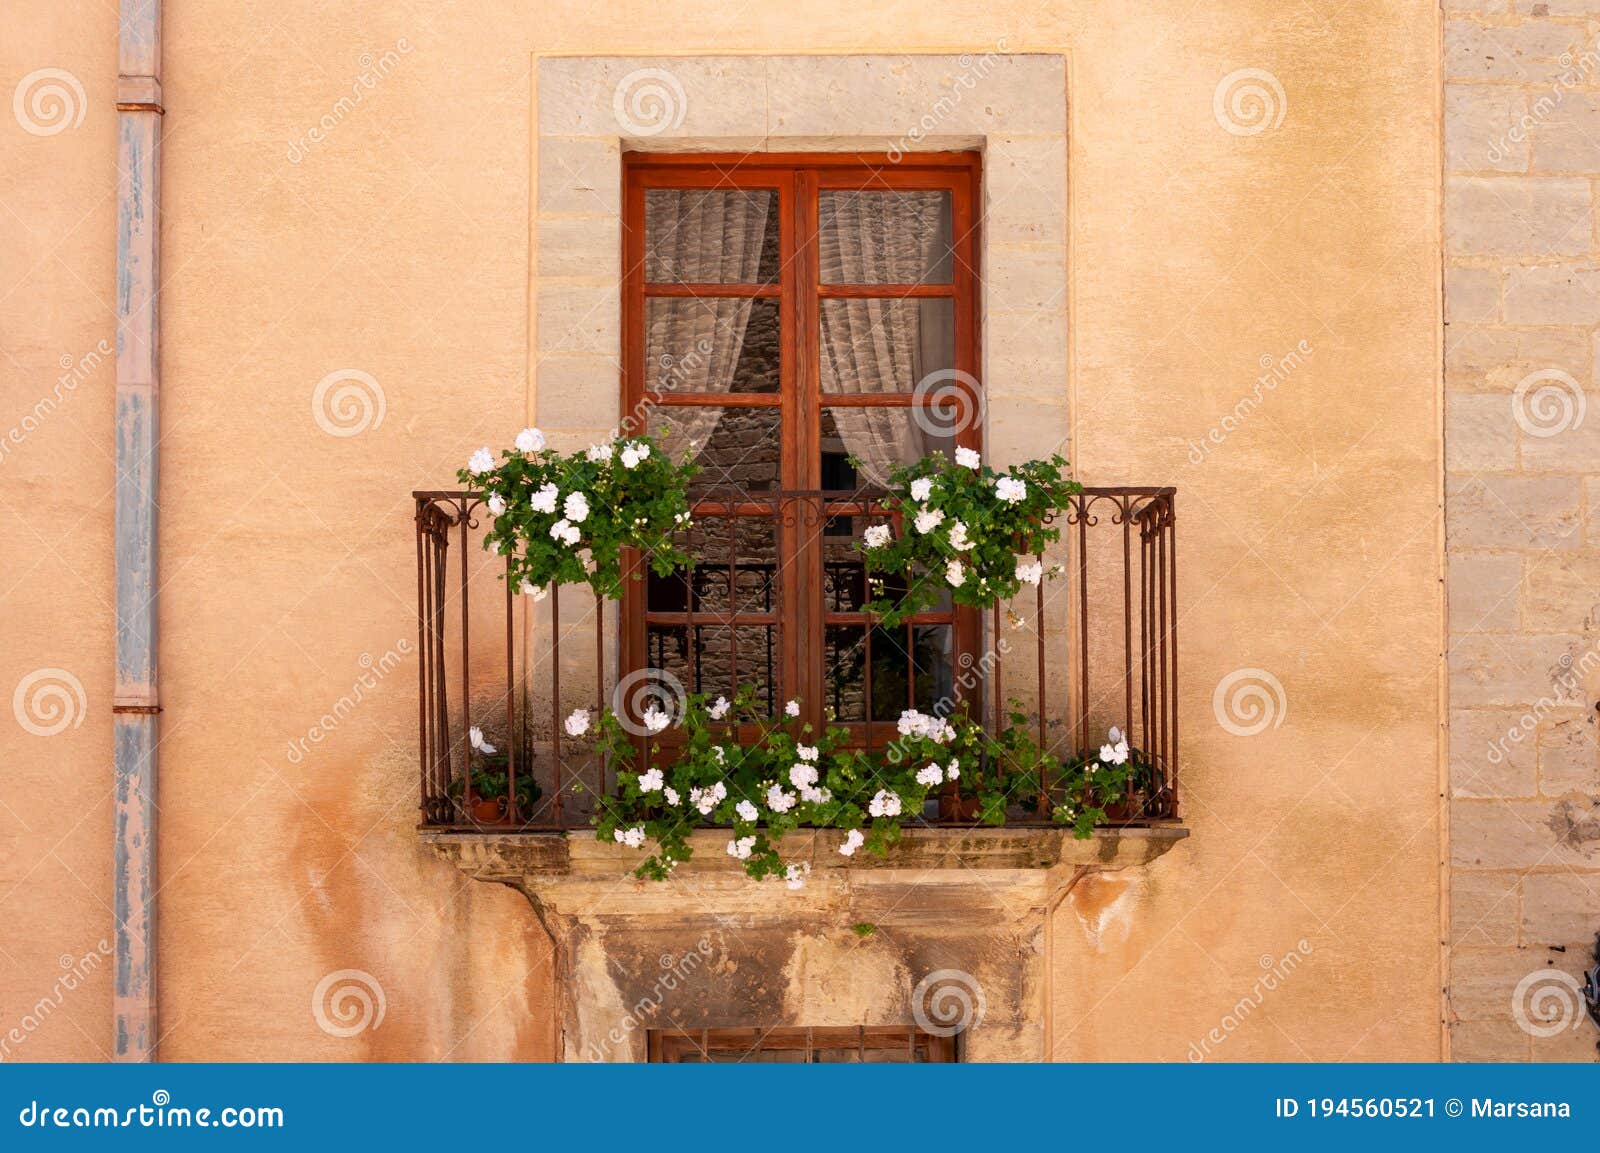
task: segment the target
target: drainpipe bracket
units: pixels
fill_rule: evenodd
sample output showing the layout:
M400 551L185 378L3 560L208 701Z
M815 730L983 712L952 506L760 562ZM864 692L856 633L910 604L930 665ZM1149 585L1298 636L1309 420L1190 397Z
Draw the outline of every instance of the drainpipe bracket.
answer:
M146 110L164 114L162 103L162 91L160 81L152 76L138 76L118 75L117 106L119 110Z

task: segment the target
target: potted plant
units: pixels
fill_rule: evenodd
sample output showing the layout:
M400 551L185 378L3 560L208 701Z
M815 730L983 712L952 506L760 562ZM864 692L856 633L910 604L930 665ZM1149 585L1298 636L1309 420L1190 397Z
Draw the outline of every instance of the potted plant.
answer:
M887 627L894 627L913 614L935 606L947 592L954 603L981 609L1014 598L1025 585L1035 586L1055 573L1037 559L1046 546L1060 539L1060 529L1050 526L1054 517L1082 487L1063 475L1068 462L1058 455L1017 464L1004 473L995 473L973 449L957 448L954 462L938 451L912 464L892 468L883 507L900 521L899 535L886 523L869 527L858 545L870 573L904 575L907 588L896 597L879 597L866 606Z
M1053 815L1056 821L1074 826L1078 836L1088 836L1097 824L1125 824L1144 818L1154 801L1155 766L1142 751L1132 746L1121 729L1112 727L1104 744L1098 749L1078 753L1063 765Z
M462 800L463 807L474 822L481 824L500 824L511 820L509 756L486 740L480 728L474 727L469 732L468 772L465 779L453 782L452 793ZM542 792L531 772L518 773L515 790L518 814L525 820ZM518 758L522 764L531 764L527 758Z
M514 447L503 451L498 460L487 446L478 449L457 477L483 496L486 509L493 522L484 539L484 548L507 559L506 579L521 593L541 600L553 586L566 583L588 584L598 596L616 600L621 595L626 550L634 550L657 576L666 576L688 564L673 536L691 522L687 488L696 466L672 461L647 437L610 439L565 456L549 449L541 431L530 427L517 435Z

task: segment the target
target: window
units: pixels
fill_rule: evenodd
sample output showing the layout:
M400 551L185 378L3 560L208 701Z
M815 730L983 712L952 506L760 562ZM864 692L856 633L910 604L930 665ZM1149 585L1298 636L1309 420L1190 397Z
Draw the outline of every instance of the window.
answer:
M850 155L712 157L629 154L625 159L624 405L629 427L647 429L670 453L696 461L695 520L681 542L696 563L685 574L633 583L624 607L624 668L652 667L672 673L691 691L730 695L739 684L754 684L773 714L790 698L802 699L805 719L818 724L825 708L870 742L907 707L929 708L950 693L958 660L977 648L978 616L947 602L891 631L873 625L863 610L872 593L853 543L869 525L887 519L874 501L892 466L957 446L981 448L981 427L958 416L979 411L976 234L979 158L964 154L931 154L892 165L885 157Z
M892 1027L771 1028L767 1029L741 1028L649 1030L648 1057L651 1062L672 1063L953 1063L957 1060L955 1038L935 1036L914 1028Z

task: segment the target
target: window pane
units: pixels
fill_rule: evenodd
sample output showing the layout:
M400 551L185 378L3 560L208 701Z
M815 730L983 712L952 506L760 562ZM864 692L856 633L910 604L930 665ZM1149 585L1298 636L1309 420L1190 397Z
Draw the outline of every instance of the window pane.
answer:
M841 488L886 487L891 466L910 464L938 449L951 456L956 441L952 431L939 425L937 410L899 406L895 407L824 407L821 423L821 451L824 467L841 471L852 481Z
M835 719L842 723L857 723L866 720L865 685L865 628L855 626L829 626L825 629L824 680L825 706L832 710Z
M771 715L773 690L779 666L777 629L769 626L669 625L648 625L646 653L647 666L673 673L689 691L732 697L739 686L754 686L758 708Z
M780 387L781 354L780 303L774 299L688 298L649 298L646 303L646 379L648 392L777 393Z
M776 521L765 517L732 517L700 515L689 531L675 534L674 542L693 558L692 580L690 572L679 572L664 577L651 573L647 577L647 610L653 612L692 612L709 617L725 617L730 613L770 613L775 610L778 557ZM731 606L729 595L730 582L734 590Z
M777 407L726 408L707 406L656 406L650 409L647 429L675 460L692 459L701 469L692 482L692 490L703 492L710 489L755 493L778 489L781 485L781 417Z
M819 248L821 279L826 284L951 284L953 268L951 198L949 191L823 191L819 198Z
M777 194L770 190L684 190L648 190L645 195L645 280L650 283L685 283L730 284L771 283L777 279L780 263Z
M824 393L913 393L922 381L931 377L928 387L939 387L955 368L954 303L950 299L931 298L925 299L828 299L820 302L821 384Z
M870 641L871 720L892 722L906 708L915 707L924 712L934 712L942 700L947 710L953 701L953 639L950 625L927 625L889 629L873 627ZM867 719L868 644L866 627L833 625L825 628L824 675L826 702L841 723L860 722Z

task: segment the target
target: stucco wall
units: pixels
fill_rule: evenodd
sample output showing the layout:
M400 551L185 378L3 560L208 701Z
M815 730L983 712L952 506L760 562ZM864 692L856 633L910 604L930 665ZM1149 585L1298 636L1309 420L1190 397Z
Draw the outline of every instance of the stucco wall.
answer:
M273 10L175 0L167 2L162 526L163 666L161 1000L168 1058L540 1057L549 1054L547 951L523 898L467 879L415 844L415 669L405 660L298 762L287 753L378 661L414 634L409 490L442 485L477 444L505 442L535 407L544 370L532 360L533 54L965 52L1065 53L1069 102L1068 403L1079 475L1090 483L1178 483L1186 843L1150 867L1147 879L1082 886L1056 916L1056 1057L1184 1059L1214 1029L1216 1058L1431 1058L1439 1055L1439 709L1437 29L1429 4L1083 3L1064 11L967 0L915 10L826 1L798 6L358 3ZM0 1022L17 1017L58 954L90 947L108 927L108 766L110 381L104 373L70 422L0 467L14 540L40 539L4 603L23 643L7 646L5 690L36 665L73 669L90 699L85 726L48 739L0 725L7 845L1 910L26 944L0 958ZM5 229L0 268L43 266L2 305L40 347L0 363L8 397L46 387L57 358L109 334L113 14L43 5L0 52L7 88L36 66L69 66L91 95L83 125L45 140L0 125L5 201L32 230ZM386 995L382 1025L345 1039L319 1028L311 1000L320 980L347 968L369 973ZM109 1031L109 990L35 1034L39 1055L97 1057ZM383 416L312 408L318 382L350 369ZM1254 736L1227 688L1264 684L1275 716ZM1248 68L1270 104L1259 133L1223 78ZM1235 1021L1266 968L1305 943L1304 961ZM65 876L47 850L67 834L87 891ZM49 485L66 516L20 518Z

